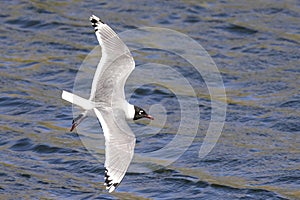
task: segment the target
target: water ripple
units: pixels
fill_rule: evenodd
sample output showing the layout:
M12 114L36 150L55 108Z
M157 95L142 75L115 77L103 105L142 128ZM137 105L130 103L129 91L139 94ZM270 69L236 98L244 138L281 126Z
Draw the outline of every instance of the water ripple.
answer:
M282 2L273 0L248 2L226 1L192 2L193 1L130 2L126 3L114 0L100 3L85 1L44 2L38 1L2 1L2 9L0 15L1 27L0 40L2 45L0 57L0 114L1 118L0 125L0 178L0 199L179 199L297 199L299 195L299 134L300 130L299 95L299 26L300 6L296 1ZM190 36L201 44L213 58L220 70L227 91L228 107L225 128L218 143L210 154L201 161L197 156L211 117L211 107L210 96L203 79L188 62L174 54L154 49L144 49L133 53L138 67L146 63L163 63L178 71L190 81L196 92L200 111L199 131L190 148L173 164L157 171L146 173L128 172L116 193L107 194L103 185L104 167L102 161L98 161L85 148L77 134L68 132L72 119L72 106L60 99L62 89L71 91L77 71L84 58L98 44L87 19L91 13L99 15L118 32L145 26L162 27L174 29ZM141 105L162 104L168 116L167 123L158 127L151 127L143 122L135 124L137 135L136 152L150 152L162 148L174 138L180 122L180 108L176 95L166 88L158 85L144 85L136 90L130 101ZM99 156L104 159L104 142L99 145ZM190 96L185 90L181 95ZM171 80L173 74L165 74ZM158 129L159 133L153 134ZM134 163L138 167L144 167Z

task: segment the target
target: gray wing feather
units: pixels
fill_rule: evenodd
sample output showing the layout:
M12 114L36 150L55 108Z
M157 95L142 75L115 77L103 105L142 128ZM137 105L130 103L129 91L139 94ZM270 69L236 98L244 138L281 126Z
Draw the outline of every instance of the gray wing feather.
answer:
M92 84L90 99L95 102L101 102L107 105L94 108L94 110L101 124L105 138L105 157L106 155L105 164L105 182L107 189L111 192L120 184L128 168L134 153L135 137L125 119L124 107L119 107L119 105L125 102L124 87L126 80L134 68L135 64L128 48L111 28L105 24L97 17L93 15L90 19L93 26L99 43L102 49L102 56L96 70Z
M99 18L93 15L90 19L91 23L95 28L95 33L102 50L102 56L95 73L92 85L90 100L97 102L101 101L110 104L112 100L116 100L115 98L125 99L124 90L124 86L127 79L130 74L133 70L135 66L135 64L131 54L128 48L112 29L107 25L102 22ZM113 93L116 96L112 96Z
M133 156L134 152L135 143L136 139L125 119L124 111L118 110L112 111L112 108L104 108L100 110L93 108L102 126L104 132L105 140L105 147L106 145L105 154L106 157L105 162L105 169L106 167L105 176L105 182L106 188L111 192L119 185L123 178L128 168ZM117 116L118 120L114 117Z

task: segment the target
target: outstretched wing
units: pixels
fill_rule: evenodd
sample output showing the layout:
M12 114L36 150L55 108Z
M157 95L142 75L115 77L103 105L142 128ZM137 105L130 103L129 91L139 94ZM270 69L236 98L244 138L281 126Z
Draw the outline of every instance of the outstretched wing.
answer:
M123 100L125 99L124 90L125 83L128 77L133 70L135 66L133 58L128 48L112 29L108 25L104 23L96 16L92 15L90 18L92 25L95 29L95 33L102 50L102 56L95 73L92 84L90 100L97 102L103 102L111 104L112 99L116 100L115 98Z
M104 108L99 111L97 108L94 108L97 117L101 124L104 133L105 139L105 173L105 181L106 189L111 192L119 185L123 178L128 168L133 156L134 152L135 143L136 139L125 119L124 111L120 110L112 110L112 108Z

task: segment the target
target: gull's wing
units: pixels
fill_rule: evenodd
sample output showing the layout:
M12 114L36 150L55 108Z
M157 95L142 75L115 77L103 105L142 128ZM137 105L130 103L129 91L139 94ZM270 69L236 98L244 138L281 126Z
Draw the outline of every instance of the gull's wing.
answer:
M135 65L133 58L128 48L112 29L108 25L104 23L96 16L92 15L90 18L92 25L95 29L95 33L102 50L102 56L95 73L92 85L91 92L90 100L97 102L103 102L111 104L111 101L118 99L125 99L124 90L124 86L127 79L130 74L134 69Z
M94 108L95 113L101 124L104 133L105 139L105 168L105 181L106 189L111 192L119 185L123 178L128 168L133 156L134 152L135 143L136 139L125 119L124 111L118 110L112 110L112 108L103 108L100 110Z

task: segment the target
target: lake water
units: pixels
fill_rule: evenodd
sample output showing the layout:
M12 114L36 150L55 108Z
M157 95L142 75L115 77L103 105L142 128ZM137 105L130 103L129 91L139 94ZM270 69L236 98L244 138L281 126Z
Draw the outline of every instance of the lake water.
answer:
M300 2L295 0L283 1L270 0L262 1L208 1L200 3L196 1L109 1L105 3L99 3L95 1L13 1L2 1L0 19L1 23L0 106L1 125L0 130L0 199L265 199L299 199L300 195L300 78L300 50ZM187 118L190 123L189 129L199 121L199 127L196 132L186 132L187 137L193 141L180 157L165 167L165 159L157 160L155 166L143 165L143 156L137 157L116 192L109 194L103 186L104 166L104 143L101 130L94 116L87 120L78 129L78 133L68 132L73 118L72 105L61 99L61 90L73 91L78 71L87 55L98 45L88 18L92 14L99 16L118 33L141 27L155 27L166 28L186 34L202 45L214 60L223 79L227 97L227 110L224 128L216 145L208 155L201 159L197 156L210 122L212 111L210 97L205 81L193 68L191 64L173 53L152 48L134 51L133 54L139 74L133 74L130 78L131 82L126 86L126 91L130 91L130 87L135 84L139 86L130 97L130 101L153 112L166 114L152 123L145 120L130 125L137 136L136 155L143 155L161 149L174 139L177 133L182 115L178 101L179 97L191 97L196 98L200 115L197 119ZM147 78L149 82L156 81L157 76L150 77L142 73L147 69L170 79L174 78L172 73L153 69L147 63L163 64L174 69L187 79L195 90L196 95L192 96L185 90L178 95L165 86L151 84L139 85L141 81ZM94 139L97 148L94 153L85 145L84 139ZM180 91L180 81L174 87Z

